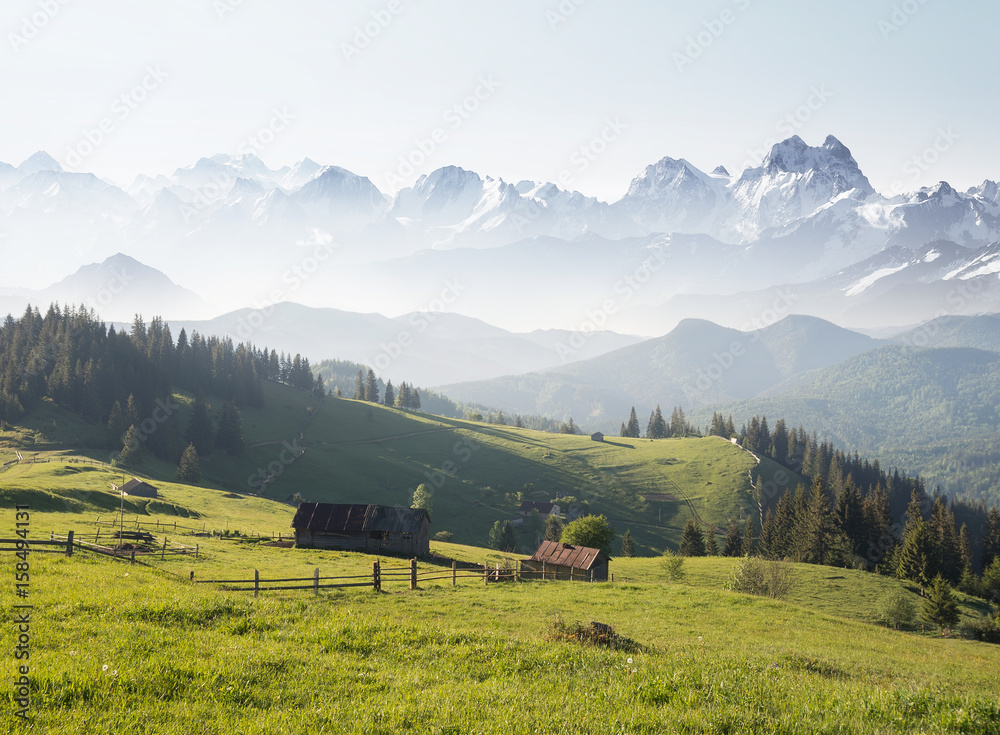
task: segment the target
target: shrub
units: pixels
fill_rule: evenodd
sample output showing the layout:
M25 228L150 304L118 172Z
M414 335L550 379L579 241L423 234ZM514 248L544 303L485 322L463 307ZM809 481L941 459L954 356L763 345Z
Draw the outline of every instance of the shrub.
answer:
M445 542L451 542L453 538L453 533L449 531L438 531L433 537L434 541Z
M661 559L661 565L668 581L672 583L682 581L686 574L684 567L685 557L666 549Z
M875 618L877 622L889 625L896 629L903 625L910 625L916 617L916 607L909 593L902 590L894 590L883 595L878 602L875 613Z
M574 642L584 645L605 647L626 652L638 652L644 649L642 645L632 639L617 634L610 625L594 622L588 626L579 622L567 623L557 614L544 636L545 640Z
M759 558L747 555L737 565L725 587L733 591L778 599L785 596L792 586L792 575L790 567L784 562L774 561L765 561Z

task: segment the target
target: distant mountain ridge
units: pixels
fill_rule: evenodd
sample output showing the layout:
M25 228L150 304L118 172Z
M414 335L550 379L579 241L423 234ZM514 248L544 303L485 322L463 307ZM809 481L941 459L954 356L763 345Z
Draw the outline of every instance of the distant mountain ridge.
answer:
M45 268L37 253L78 266L122 251L165 272L180 264L186 283L226 310L273 290L273 278L309 259L335 252L336 267L319 268L297 301L358 311L403 312L421 309L427 289L405 269L435 259L434 274L447 273L477 282L482 296L462 307L462 313L498 324L506 284L493 277L497 271L531 275L536 252L546 247L563 251L558 268L569 268L593 288L582 288L569 278L549 278L547 289L533 289L542 301L526 315L512 314L505 327L524 332L542 326L576 327L574 315L588 311L651 254L668 264L616 310L611 328L629 333L664 334L685 316L719 316L685 311L682 301L714 293L739 309L725 321L736 327L755 314L735 295L792 284L822 284L850 269L861 269L853 285L877 274L877 288L850 288L812 310L805 295L797 310L863 327L871 312L907 312L909 302L944 303L944 314L987 311L998 297L992 266L972 267L1000 242L1000 186L990 179L961 193L944 182L902 195L877 193L848 148L832 135L815 147L795 136L774 145L759 164L732 175L721 166L707 174L685 159L666 156L638 173L621 199L610 203L542 181L509 182L454 166L439 167L390 197L362 174L307 159L273 170L252 154L208 156L167 176L139 176L124 189L89 174L66 171L50 156L40 151L18 166L0 165L0 215L8 272L37 273ZM918 286L881 296L876 309L866 302L905 276L888 277L878 260L903 264L908 252L927 255L931 243L948 243L954 262L967 261L966 269L915 276ZM982 284L983 304L948 297L956 284ZM937 313L915 315L910 324Z

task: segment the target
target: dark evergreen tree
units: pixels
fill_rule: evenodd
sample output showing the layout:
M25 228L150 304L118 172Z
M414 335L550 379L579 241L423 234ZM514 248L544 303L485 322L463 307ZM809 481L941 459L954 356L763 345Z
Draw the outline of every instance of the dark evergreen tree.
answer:
M754 554L755 540L755 528L752 516L748 515L745 522L741 543L741 555L745 556Z
M196 484L200 482L201 478L200 464L197 451L194 444L188 444L181 457L175 476L178 481L187 484Z
M139 430L132 424L127 430L123 439L123 445L117 460L118 465L124 467L133 468L140 463L142 456L142 442L140 438Z
M412 392L412 397L411 406L413 410L419 411L421 408L421 400L418 388L417 390L415 387Z
M636 550L634 540L630 532L627 528L622 537L621 548L621 556L627 558L631 558L636 556Z
M489 542L490 548L507 553L513 552L516 546L516 535L512 524L510 520L499 521L498 519L494 524L489 533Z
M384 393L383 404L388 407L393 407L395 403L395 392L390 379L386 384Z
M984 571L990 567L995 559L1000 557L1000 512L995 505L989 510L984 530L980 555L981 569Z
M199 394L195 401L193 411L183 438L188 444L193 444L200 455L208 455L214 447L214 429L209 414L208 408L203 398Z
M630 438L640 438L640 429L639 424L634 406L631 409L631 410L627 425L626 426L626 436Z
M369 367L364 386L364 400L373 403L379 403L379 392L376 378L373 370Z
M719 550L716 538L714 525L710 524L709 523L706 535L706 543L705 545L706 555L711 556L719 556Z
M563 525L559 517L553 514L551 514L546 518L544 539L550 541L559 541L561 537L563 529Z
M688 427L684 413L681 407L678 406L673 409L670 425L670 436L677 437L682 437L688 435Z
M802 560L808 563L825 564L835 563L838 552L843 548L841 533L834 514L822 475L814 479L809 495L809 503L805 517L802 521L798 519L801 544L799 549Z
M365 400L365 373L362 367L358 372L355 381L355 388L353 398L355 400Z
M230 456L241 456L245 448L241 413L234 403L224 403L220 412L218 429L215 439L215 447L223 451Z
M849 542L851 551L855 555L861 556L865 554L868 538L865 522L863 505L860 493L852 478L848 478L843 485L843 489L838 498L836 518L840 529Z
M109 446L112 448L119 446L124 440L124 435L127 428L125 421L125 416L121 406L120 402L116 400L112 408L107 424L109 440Z
M738 524L734 519L729 525L725 539L725 544L723 552L723 556L731 557L740 556L742 549L742 540Z
M705 541L704 536L697 523L692 519L688 519L684 528L680 542L678 551L681 556L705 556Z
M950 586L940 574L934 578L930 593L924 602L924 617L931 623L941 628L949 628L955 625L959 619L958 603L955 599Z

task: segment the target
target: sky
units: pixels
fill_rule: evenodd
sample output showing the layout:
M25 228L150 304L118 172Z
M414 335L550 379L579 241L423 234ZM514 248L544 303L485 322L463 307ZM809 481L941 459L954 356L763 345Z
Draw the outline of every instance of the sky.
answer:
M0 160L16 166L37 150L46 150L65 166L127 184L139 173L159 175L217 153L254 153L275 169L307 157L367 176L389 195L441 166L456 165L508 181L550 181L611 202L623 196L632 178L661 157L685 158L706 172L722 164L733 174L760 160L770 145L795 133L814 146L831 133L847 145L877 190L910 190L945 180L960 190L1000 175L1000 139L994 129L1000 106L992 48L1000 17L998 3L931 0L717 0L697 3L634 0L346 0L279 3L261 0L6 0L0 12L0 84L5 102L0 118Z

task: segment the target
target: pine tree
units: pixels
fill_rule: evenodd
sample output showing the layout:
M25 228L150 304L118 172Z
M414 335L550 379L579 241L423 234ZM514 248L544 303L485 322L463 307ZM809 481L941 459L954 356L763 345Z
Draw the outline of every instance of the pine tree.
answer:
M802 560L808 563L825 564L832 563L835 552L840 549L842 536L832 509L823 476L818 476L814 479L810 492L809 503L805 518L800 526L800 549Z
M201 474L197 451L194 444L188 444L181 457L175 476L178 481L187 484L197 484L201 479Z
M864 513L860 493L852 478L848 478L845 482L837 503L837 521L841 530L848 540L851 546L852 553L860 556L864 554L867 538L867 532L864 521Z
M516 537L513 526L510 520L499 521L498 519L494 524L489 533L489 547L499 551L508 553L513 551L516 546Z
M208 455L214 447L214 431L207 406L200 394L196 398L191 418L184 434L184 441L194 445L200 456Z
M955 625L959 619L958 605L948 583L941 575L937 575L933 581L931 592L924 602L924 617L931 623L941 628L949 628Z
M742 541L738 523L734 520L729 525L725 539L725 546L723 551L723 555L729 557L740 556L742 548Z
M365 400L365 374L363 368L359 368L359 370L355 380L355 388L353 398L355 400Z
M980 568L985 572L992 564L995 558L1000 557L1000 512L995 505L989 511L983 537L980 555Z
M764 520L762 524L759 545L760 555L766 558L774 558L773 549L774 545L775 523L774 514L769 507L765 513Z
M563 525L559 517L553 514L551 514L546 518L544 539L548 541L559 541L561 537L563 529Z
M914 487L906 514L906 523L899 555L897 573L900 578L912 580L922 585L928 584L933 577L931 573L933 552L930 534L921 512L921 499L918 490Z
M373 403L379 403L379 392L376 378L373 370L369 367L364 386L364 400Z
M405 381L400 384L399 391L396 397L395 406L405 410L410 408L411 400L410 386Z
M939 495L935 500L930 517L927 523L932 545L932 574L941 574L949 584L955 584L960 580L962 571L961 549L955 523L955 519L947 501L944 497Z
M639 424L634 406L631 409L631 410L627 425L626 426L626 436L630 438L640 438L640 431Z
M633 537L627 528L622 538L621 547L621 557L631 558L636 556L636 551Z
M755 529L752 516L748 515L744 527L741 544L741 555L746 556L754 554L755 538Z
M706 534L706 555L711 556L718 556L719 554L718 544L717 544L714 525L709 524L707 533Z
M705 540L701 531L696 522L692 519L688 519L684 528L679 546L678 553L683 556L705 556Z
M414 388L412 392L412 409L419 411L421 408L421 401L419 391L418 389Z
M395 393L390 379L386 384L383 402L384 405L388 407L393 407L395 402Z
M516 413L515 418L515 425L514 423L515 428L525 428L521 415Z
M243 432L241 415L238 408L234 404L224 403L220 413L218 430L215 439L215 446L231 456L241 456L245 448L245 442Z
M777 504L775 512L773 533L769 546L769 553L772 558L781 559L794 555L794 537L795 519L794 514L796 490L792 489L782 494Z
M669 430L670 430L670 436L677 437L682 437L686 435L688 430L686 419L683 410L678 406L673 409Z
M116 400L112 408L107 424L109 439L109 446L112 448L118 446L123 440L127 426L125 422L125 415L122 409L120 402Z
M142 445L139 432L134 425L131 425L125 433L123 440L123 446L119 454L117 461L120 466L133 467L137 465L141 461L142 455Z

